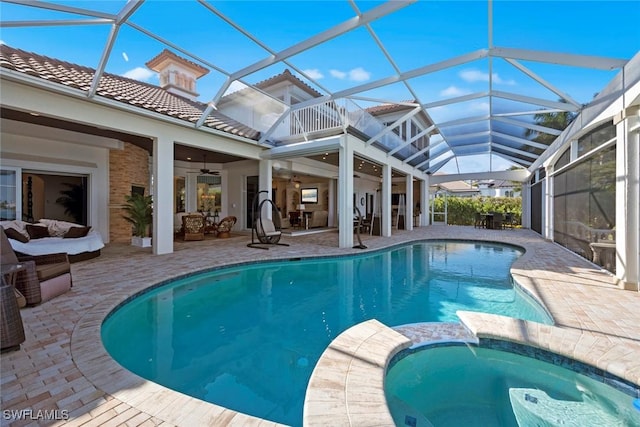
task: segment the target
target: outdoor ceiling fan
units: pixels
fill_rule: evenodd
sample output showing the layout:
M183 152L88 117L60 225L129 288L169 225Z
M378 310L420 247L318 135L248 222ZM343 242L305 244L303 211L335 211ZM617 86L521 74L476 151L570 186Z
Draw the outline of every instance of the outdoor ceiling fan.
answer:
M203 155L204 160L203 163L203 168L200 169L201 174L219 175L220 174L219 171L213 171L207 168L206 165L206 155Z
M289 182L295 186L295 188L299 188L302 183L300 180L298 180L296 175L294 175L290 178Z

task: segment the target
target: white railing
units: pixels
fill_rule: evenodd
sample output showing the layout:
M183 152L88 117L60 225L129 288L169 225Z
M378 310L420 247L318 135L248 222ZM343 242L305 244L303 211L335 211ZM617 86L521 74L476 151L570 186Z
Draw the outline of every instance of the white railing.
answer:
M332 129L343 128L345 124L344 110L336 101L333 100L299 109L294 110L290 112L290 136L305 136L310 133Z
M349 125L370 137L380 134L385 129L385 125L349 99L338 99L298 109L293 109L273 136L284 137L284 126L288 126L289 133L285 135L292 138L301 137L307 139L309 134L316 132L338 129L346 129ZM405 142L398 135L391 131L384 134L377 141L390 151Z

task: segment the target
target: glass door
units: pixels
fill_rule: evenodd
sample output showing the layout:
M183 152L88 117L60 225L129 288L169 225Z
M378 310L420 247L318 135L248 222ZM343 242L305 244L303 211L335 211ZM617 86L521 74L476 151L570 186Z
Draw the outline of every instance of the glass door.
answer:
M247 176L246 179L246 208L247 212L246 219L246 229L252 229L254 220L253 215L253 208L252 203L255 196L258 191L259 183L259 176Z
M22 219L22 210L21 201L22 197L21 172L21 168L16 168L3 166L0 170L0 220L9 220Z

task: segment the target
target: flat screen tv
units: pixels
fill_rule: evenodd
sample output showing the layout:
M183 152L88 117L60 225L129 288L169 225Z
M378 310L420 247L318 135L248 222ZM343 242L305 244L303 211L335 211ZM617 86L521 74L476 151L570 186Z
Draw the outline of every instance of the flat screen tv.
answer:
M302 204L309 203L314 204L318 203L318 189L316 188L304 188L302 189L301 190L301 202Z

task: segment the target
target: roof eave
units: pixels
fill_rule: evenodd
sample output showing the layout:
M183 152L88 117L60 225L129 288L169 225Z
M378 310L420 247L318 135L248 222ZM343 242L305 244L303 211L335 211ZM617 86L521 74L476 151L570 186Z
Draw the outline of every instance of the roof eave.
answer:
M24 73L0 67L0 81L5 79L61 95L72 97L138 115L171 124L189 128L219 136L251 144L258 145L258 141L247 137L219 130L206 126L196 127L194 122L169 116L137 106L110 99L99 95L88 97L88 92L78 89L65 86L58 83L52 83L44 79L24 74Z

